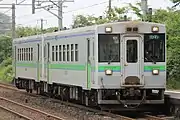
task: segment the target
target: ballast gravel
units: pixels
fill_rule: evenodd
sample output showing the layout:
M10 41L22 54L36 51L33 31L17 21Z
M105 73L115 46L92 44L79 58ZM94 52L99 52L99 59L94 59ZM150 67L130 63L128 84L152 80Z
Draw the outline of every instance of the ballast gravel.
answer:
M41 110L50 114L52 114L61 117L65 118L67 120L116 120L115 118L107 117L109 116L98 115L95 113L84 110L82 110L78 108L67 106L57 102L55 102L50 99L46 97L35 97L27 94L23 94L22 92L12 90L0 87L0 96L3 97L7 98L25 105Z

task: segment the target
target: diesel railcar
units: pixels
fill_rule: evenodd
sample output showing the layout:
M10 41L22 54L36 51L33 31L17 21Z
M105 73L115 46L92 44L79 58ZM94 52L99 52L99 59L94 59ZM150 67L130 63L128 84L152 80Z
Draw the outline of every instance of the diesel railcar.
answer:
M125 21L123 22L116 22L72 29L39 35L19 38L13 40L13 64L15 85L20 89L25 89L29 92L36 90L38 94L44 94L44 93L58 97L64 100L76 101L87 106L99 106L109 109L115 108L118 109L124 107L139 107L142 105L151 105L164 104L164 93L166 86L166 30L164 24L138 21ZM152 91L154 90L158 91L155 93ZM112 106L110 107L104 107L105 106Z

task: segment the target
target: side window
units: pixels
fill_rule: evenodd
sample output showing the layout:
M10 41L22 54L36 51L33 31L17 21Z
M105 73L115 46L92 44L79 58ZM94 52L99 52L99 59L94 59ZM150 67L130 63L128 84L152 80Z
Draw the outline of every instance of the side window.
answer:
M22 49L20 47L19 51L20 49L19 57L19 61L21 61L22 55Z
M65 45L63 45L63 61L66 61L65 51L66 51Z
M23 48L21 48L21 61L23 61Z
M67 61L70 61L69 56L69 43L67 46Z
M52 61L54 61L54 54L55 50L54 52L54 46L52 46Z
M61 57L62 54L61 45L59 45L59 61L62 61L62 55Z
M31 54L30 56L31 52L31 50L32 49L28 48L28 53L29 57L28 58L30 62L31 60Z
M26 48L26 61L28 61L28 48Z
M18 47L18 62L19 60L19 55L20 49Z
M31 61L33 61L33 48L31 48Z
M55 54L56 57L56 61L58 61L58 45L56 45L56 56Z
M75 61L78 61L78 44L75 44Z
M74 44L71 44L71 61L74 61Z
M24 48L23 47L24 51L24 58L23 58L25 62L26 58L26 49Z
M24 61L24 48L22 48L22 61Z

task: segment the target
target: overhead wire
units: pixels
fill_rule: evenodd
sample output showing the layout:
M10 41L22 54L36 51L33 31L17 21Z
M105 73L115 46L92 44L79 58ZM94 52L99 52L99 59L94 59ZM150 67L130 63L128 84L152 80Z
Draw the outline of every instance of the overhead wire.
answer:
M109 2L110 1L107 1L103 2L94 4L84 7L73 10L72 10L65 12L64 11L64 15L66 13L74 12L80 10L89 8L100 5L104 4ZM37 21L37 19L33 19L35 20L32 20L28 22L23 23L23 24L27 24L32 22L33 21ZM52 15L48 15L50 16L43 16L46 17L52 17ZM21 17L23 16L20 16L17 18ZM27 15L23 15L26 16L27 16ZM111 0L113 1L115 0ZM40 10L39 12L41 12ZM28 15L28 16L29 16L30 15Z
M19 5L25 2L27 0L22 0L22 1L16 4L17 5ZM1 13L4 14L5 14L9 12L12 8L9 9L4 12ZM4 0L0 1L1 2Z

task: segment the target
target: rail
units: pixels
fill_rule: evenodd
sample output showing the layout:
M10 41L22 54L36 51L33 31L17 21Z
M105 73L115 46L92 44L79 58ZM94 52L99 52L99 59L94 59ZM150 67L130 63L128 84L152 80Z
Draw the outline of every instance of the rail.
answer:
M63 118L61 118L50 114L37 109L24 105L16 102L3 97L0 97L0 101L2 101L2 100L6 102L8 102L13 104L27 109L28 112L29 110L35 112L37 115L37 113L47 117L48 118L52 118L56 120L66 120ZM19 113L15 111L13 111L4 107L5 106L1 106L1 108L13 113L19 116L23 116L21 117L25 118L29 120L34 120L30 118L31 117L26 116L21 113Z

